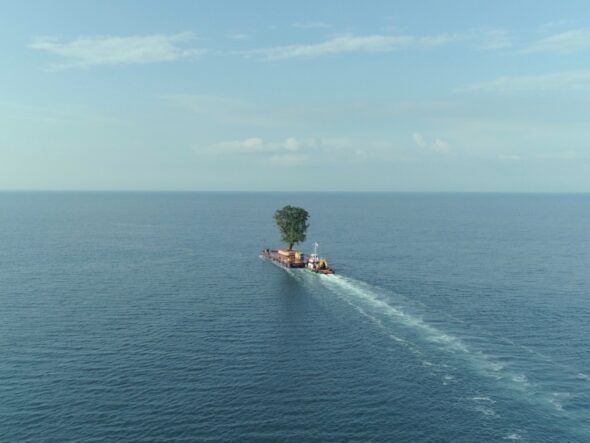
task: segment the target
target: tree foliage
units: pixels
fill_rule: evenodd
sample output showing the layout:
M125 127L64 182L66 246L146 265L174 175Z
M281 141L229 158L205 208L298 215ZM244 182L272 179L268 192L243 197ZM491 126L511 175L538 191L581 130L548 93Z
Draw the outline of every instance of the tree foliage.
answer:
M309 215L305 209L288 205L278 210L274 213L274 218L281 233L282 240L288 244L288 249L292 250L294 244L296 243L305 241L306 237L306 231L309 226L307 222Z

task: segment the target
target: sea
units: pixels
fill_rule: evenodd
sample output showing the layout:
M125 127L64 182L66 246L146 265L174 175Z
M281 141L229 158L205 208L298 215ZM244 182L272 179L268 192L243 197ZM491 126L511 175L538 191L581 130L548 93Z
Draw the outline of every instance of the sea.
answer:
M190 442L194 441L285 442L590 442L590 194L290 193L1 192L0 197L0 442ZM273 222L274 211L288 204L304 207L311 214L307 240L298 247L308 253L316 240L337 274L329 277L300 270L286 270L259 257L261 249L280 246L280 236Z

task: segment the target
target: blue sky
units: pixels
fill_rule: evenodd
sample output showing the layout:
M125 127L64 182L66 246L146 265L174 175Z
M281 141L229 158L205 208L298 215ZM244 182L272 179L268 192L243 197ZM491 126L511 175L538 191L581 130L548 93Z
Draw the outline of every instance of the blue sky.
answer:
M267 2L259 1L58 1L4 1L0 18L0 48L4 57L0 74L0 189L104 190L436 191L590 192L590 3L583 1L458 2L328 1Z

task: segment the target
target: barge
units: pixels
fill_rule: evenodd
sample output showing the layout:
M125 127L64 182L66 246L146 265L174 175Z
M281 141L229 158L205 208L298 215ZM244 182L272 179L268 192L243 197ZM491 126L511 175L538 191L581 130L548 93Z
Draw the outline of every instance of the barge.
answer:
M316 273L327 275L334 274L334 270L329 266L326 259L319 257L317 250L319 245L315 242L314 247L314 252L307 255L295 250L287 250L279 249L275 250L271 249L265 249L261 252L261 256L280 265L285 268L301 268Z

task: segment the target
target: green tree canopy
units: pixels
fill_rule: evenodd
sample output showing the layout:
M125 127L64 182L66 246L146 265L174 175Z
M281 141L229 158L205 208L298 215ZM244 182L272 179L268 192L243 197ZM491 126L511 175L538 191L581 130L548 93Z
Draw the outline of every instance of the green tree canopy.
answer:
M281 233L282 240L288 244L288 250L292 250L294 244L296 243L305 241L306 237L306 231L309 226L307 222L309 215L305 209L288 205L278 210L274 213L274 218Z

